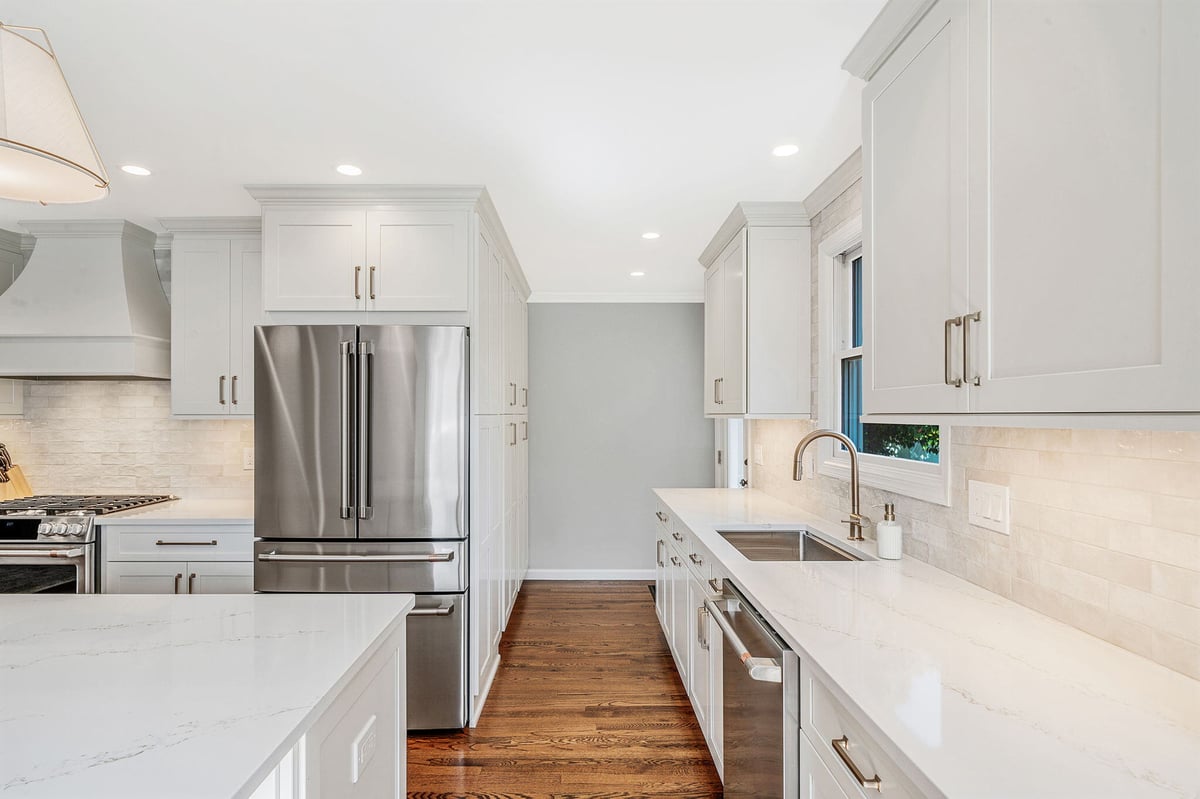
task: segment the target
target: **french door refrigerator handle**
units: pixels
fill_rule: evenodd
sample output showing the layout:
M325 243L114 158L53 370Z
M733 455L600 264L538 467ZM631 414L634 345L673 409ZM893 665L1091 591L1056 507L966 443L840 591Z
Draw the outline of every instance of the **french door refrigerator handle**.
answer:
M340 402L340 514L341 519L350 519L354 511L352 500L353 487L352 480L352 443L354 439L354 395L353 391L354 351L355 342L351 341L341 341L340 346L339 372L341 393Z
M371 341L360 341L357 346L358 368L358 420L357 452L358 456L357 483L357 515L360 520L367 520L373 517L371 490L372 432L371 426L372 394L373 349Z
M723 632L726 641L734 650L751 678L757 681L778 683L782 683L782 668L778 660L767 658L753 657L732 627L724 613L719 609L712 598L705 598L704 606Z

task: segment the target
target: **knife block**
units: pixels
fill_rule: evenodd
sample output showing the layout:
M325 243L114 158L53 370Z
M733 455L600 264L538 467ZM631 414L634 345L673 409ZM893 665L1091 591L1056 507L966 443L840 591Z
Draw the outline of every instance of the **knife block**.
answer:
M0 501L25 498L33 495L33 491L20 466L14 465L7 471L8 481L0 484Z

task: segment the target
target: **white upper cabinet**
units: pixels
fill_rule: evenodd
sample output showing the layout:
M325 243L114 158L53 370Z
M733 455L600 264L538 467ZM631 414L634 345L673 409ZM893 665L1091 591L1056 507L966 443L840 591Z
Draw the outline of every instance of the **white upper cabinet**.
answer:
M235 220L219 219L165 219L159 221L173 233L171 261L172 285L172 372L171 381L172 413L186 416L249 416L253 414L253 328L261 319L261 243L256 230L258 219Z
M863 89L863 189L872 200L864 205L863 250L865 263L863 288L864 394L867 411L877 413L920 407L927 413L967 411L968 392L952 386L961 371L954 345L962 322L946 324L966 312L968 295L967 9L959 2L938 2Z
M1194 299L1200 295L1200 227L1194 223L1200 195L1200 100L1193 77L1200 73L1200 4L1184 0L1117 3L1100 0L1045 4L1016 0L937 0L912 29L900 9L919 17L923 3L892 0L846 62L847 69L870 81L864 92L864 244L868 311L864 387L865 414L993 413L1200 413L1200 372L1194 367L1200 332Z
M745 417L808 417L811 406L811 309L810 232L807 215L800 203L742 203L738 205L699 259L705 267L705 368L704 407L706 416Z
M367 309L393 311L465 311L469 308L468 213L464 211L401 211L366 211Z
M324 208L281 208L265 207L263 213L264 309L268 311L351 311L365 308L366 286L366 212L360 209Z

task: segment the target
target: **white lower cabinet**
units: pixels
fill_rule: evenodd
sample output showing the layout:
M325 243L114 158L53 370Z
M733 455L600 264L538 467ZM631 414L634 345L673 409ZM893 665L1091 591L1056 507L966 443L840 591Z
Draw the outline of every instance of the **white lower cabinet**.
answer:
M99 528L103 561L101 579L103 593L124 594L230 594L253 593L253 527L241 524L206 525L181 522L159 526L107 524Z
M253 593L253 562L163 561L117 561L104 564L104 593L131 594L224 594Z
M802 735L800 739L799 767L800 783L800 799L849 799L848 795L843 791L829 770L820 759L806 737Z

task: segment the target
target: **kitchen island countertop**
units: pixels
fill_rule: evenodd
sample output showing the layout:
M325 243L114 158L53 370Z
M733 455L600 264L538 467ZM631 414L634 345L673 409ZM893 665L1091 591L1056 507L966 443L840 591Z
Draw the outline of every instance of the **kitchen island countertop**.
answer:
M254 520L254 500L184 498L97 517L97 525L153 525L163 523L178 524L183 523L213 525L252 525Z
M388 646L403 646L403 627L414 597L400 594L354 595L0 595L0 797L28 799L47 797L203 797L207 799L248 796L374 656Z

